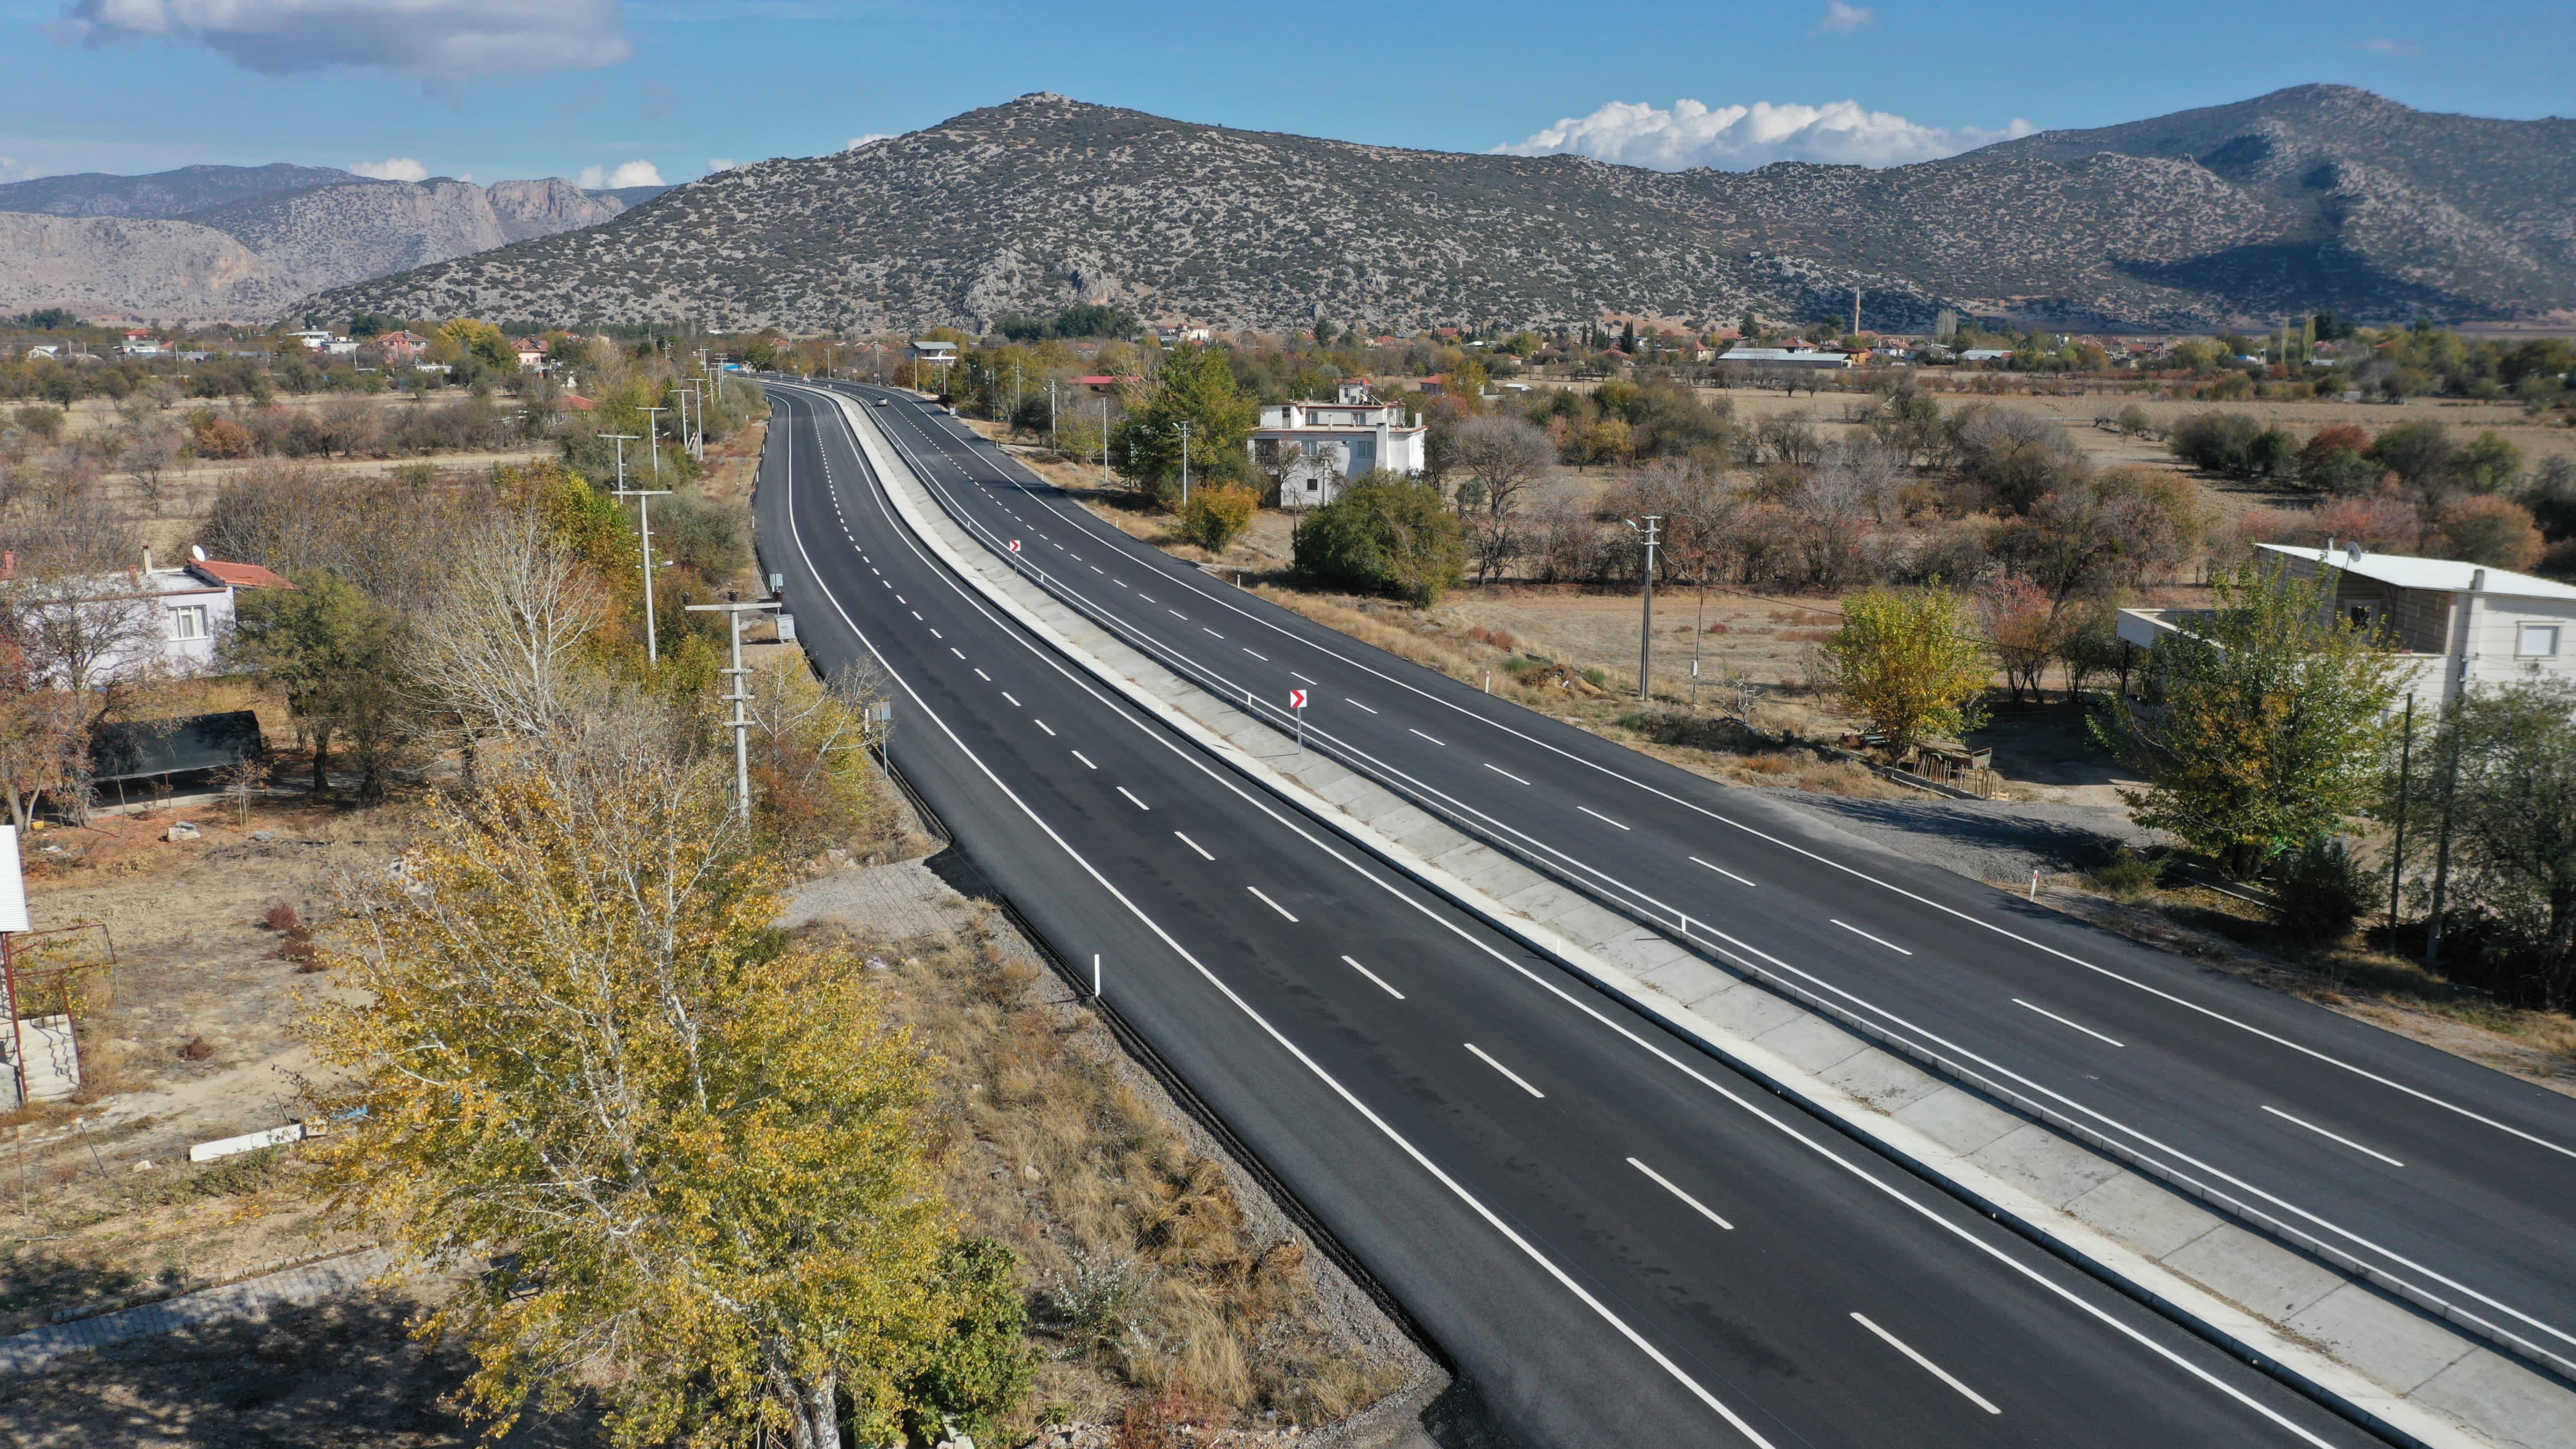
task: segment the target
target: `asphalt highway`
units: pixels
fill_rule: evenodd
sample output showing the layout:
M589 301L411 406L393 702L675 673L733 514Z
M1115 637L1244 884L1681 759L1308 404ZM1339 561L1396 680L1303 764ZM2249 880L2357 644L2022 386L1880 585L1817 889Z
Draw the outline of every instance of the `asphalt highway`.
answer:
M1099 969L1105 1000L1424 1325L1494 1416L1531 1444L1995 1445L2368 1444L2366 1434L1962 1207L1319 830L1138 713L1017 627L938 563L893 515L831 402L804 388L772 387L776 411L756 502L764 567L782 574L804 646L827 672L869 658L894 682L894 761L980 867L1066 962Z
M1128 636L1280 720L1287 690L1307 690L1307 738L1448 815L1749 969L1797 984L1888 1034L2077 1123L2145 1162L2366 1264L2545 1355L2576 1356L2576 1100L1830 831L1758 791L1723 786L1361 643L1222 581L1120 532L945 413L899 390L840 385L861 396L907 458L998 549L1014 538L1051 582Z

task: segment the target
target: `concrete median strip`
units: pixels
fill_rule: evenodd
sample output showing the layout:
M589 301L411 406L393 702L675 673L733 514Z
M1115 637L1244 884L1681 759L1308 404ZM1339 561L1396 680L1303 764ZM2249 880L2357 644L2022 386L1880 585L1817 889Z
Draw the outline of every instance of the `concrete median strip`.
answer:
M1981 1095L1935 1076L1818 1014L1606 909L1499 850L1471 838L1366 777L1313 751L1299 753L1280 732L1171 671L993 556L941 506L855 400L832 395L906 526L987 600L1101 682L1361 848L1664 1022L1736 1068L1842 1125L1848 1132L2213 1339L2399 1441L2434 1446L2566 1446L2576 1417L2576 1391L2372 1288L2255 1232Z

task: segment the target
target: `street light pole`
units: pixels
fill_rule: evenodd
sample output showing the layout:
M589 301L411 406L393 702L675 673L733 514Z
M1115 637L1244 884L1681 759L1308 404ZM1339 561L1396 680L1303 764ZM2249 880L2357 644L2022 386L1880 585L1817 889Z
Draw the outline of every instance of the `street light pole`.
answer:
M658 668L658 642L653 559L649 521L649 497L669 493L669 489L631 489L627 487L623 461L623 441L639 440L637 435L599 435L617 442L616 485L611 496L621 499L634 498L638 502L640 539L648 656L648 667Z
M1641 702L1651 702L1651 649L1653 589L1660 515L1643 515L1641 529L1637 521L1628 521L1627 526L1640 534L1645 552L1643 576L1639 695Z
M746 825L750 822L751 800L749 789L747 738L750 723L744 708L754 697L746 686L749 672L742 662L741 618L745 613L779 609L781 600L774 598L747 602L730 599L725 603L685 606L688 611L726 612L730 631L730 667L721 672L732 681L732 690L719 698L732 704L732 717L727 725L733 731L736 760L735 801L737 819Z

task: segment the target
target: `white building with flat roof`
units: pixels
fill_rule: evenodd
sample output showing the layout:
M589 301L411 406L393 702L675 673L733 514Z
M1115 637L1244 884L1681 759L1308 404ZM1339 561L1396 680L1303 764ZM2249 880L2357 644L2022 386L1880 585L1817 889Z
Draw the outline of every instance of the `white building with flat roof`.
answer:
M2334 571L2334 609L2361 626L2384 631L2399 654L2420 707L2448 703L2470 687L2542 677L2576 678L2576 586L2517 572L2449 560L2365 552L2357 546L2335 547L2319 548L2258 544L2258 552L2281 563L2292 576L2314 579L2322 569ZM2117 627L2120 639L2143 648L2191 626L2206 610L2122 609Z
M1262 407L1259 427L1249 436L1248 446L1255 465L1279 480L1279 507L1297 509L1321 506L1335 500L1352 479L1380 470L1411 476L1424 471L1426 426L1407 424L1408 411L1401 403L1378 402L1364 382L1340 382L1334 401L1295 401Z

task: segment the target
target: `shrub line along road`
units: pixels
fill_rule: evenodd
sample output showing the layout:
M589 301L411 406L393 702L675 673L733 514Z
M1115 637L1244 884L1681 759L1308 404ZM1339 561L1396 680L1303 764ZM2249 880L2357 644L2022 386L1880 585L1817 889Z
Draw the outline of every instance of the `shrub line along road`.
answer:
M1465 913L1304 821L1084 675L942 568L896 519L831 402L780 386L757 502L765 567L783 573L805 647L827 671L870 656L894 678L896 764L985 872L1065 961L1101 959L1108 1003L1425 1326L1494 1414L1532 1444L2368 1444L2371 1437L1853 1144Z
M2170 1181L2353 1264L2535 1360L2576 1361L2576 1100L1897 855L1854 846L1755 791L1723 786L1383 652L1218 580L1110 526L960 423L894 389L843 388L897 402L871 411L918 474L988 537L1018 537L1049 571L1051 588L1235 697L1267 701L1307 687L1306 738L1483 837L1690 943L1798 992L1871 1033L2019 1100Z

